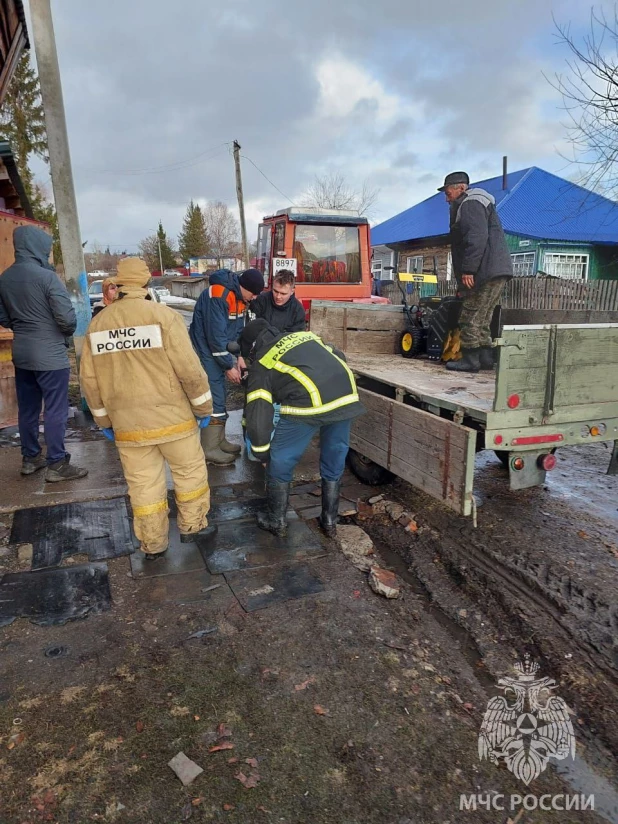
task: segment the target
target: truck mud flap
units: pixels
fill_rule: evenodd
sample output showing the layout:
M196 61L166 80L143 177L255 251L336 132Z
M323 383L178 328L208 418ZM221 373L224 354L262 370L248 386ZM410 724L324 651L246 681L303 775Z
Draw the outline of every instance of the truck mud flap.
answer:
M473 488L476 431L395 400L387 398L365 389L359 389L360 399L368 412L354 421L350 443L351 448L433 497L439 499L456 512L468 516L474 511Z

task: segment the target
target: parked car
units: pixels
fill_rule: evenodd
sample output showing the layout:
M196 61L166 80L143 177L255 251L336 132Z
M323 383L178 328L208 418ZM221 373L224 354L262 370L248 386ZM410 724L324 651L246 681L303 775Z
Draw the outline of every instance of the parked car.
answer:
M88 287L88 292L90 303L91 309L97 303L103 300L103 290L102 292L103 281L95 281Z
M175 296L170 293L169 289L162 287L155 287L155 290L159 297L161 303L174 306L175 305L179 306L195 305L196 301L192 299Z

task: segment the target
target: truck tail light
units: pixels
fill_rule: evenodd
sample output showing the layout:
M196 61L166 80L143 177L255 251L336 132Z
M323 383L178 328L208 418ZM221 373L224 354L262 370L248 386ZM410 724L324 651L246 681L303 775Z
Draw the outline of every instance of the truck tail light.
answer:
M509 408L514 409L518 407L520 403L520 395L514 394L508 397L507 401L507 405Z
M595 425L590 427L590 435L595 436L604 435L606 431L606 425L602 423L601 424Z
M494 436L494 444L499 445L503 443L503 436L499 434L498 434Z
M523 458L521 457L517 457L512 459L511 465L514 470L519 471L523 470L525 463Z
M528 436L516 438L512 440L512 445L530 445L552 443L560 442L564 440L564 436L561 434L551 434L549 435Z
M538 467L546 471L550 471L554 469L557 462L556 457L552 454L547 454L539 456L538 461Z

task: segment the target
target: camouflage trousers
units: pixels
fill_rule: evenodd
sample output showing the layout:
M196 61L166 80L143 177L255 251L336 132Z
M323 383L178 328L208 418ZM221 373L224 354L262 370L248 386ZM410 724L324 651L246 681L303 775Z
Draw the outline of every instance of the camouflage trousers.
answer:
M459 321L461 349L475 349L481 347L487 347L491 345L490 325L495 307L499 303L502 290L507 278L498 278L489 281L478 288L464 294L463 303Z

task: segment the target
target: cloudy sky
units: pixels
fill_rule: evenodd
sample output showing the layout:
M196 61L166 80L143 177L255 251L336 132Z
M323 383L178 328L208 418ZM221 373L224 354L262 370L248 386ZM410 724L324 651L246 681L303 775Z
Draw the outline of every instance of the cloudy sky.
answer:
M559 153L568 151L559 97L544 76L563 70L567 51L557 43L552 16L581 33L586 27L590 6L582 0L307 0L107 0L98 4L79 0L52 0L52 6L83 239L134 252L140 239L156 230L159 218L170 236L179 233L188 200L222 199L235 209L234 167L229 144L237 138L244 154L243 171L249 238L254 239L260 217L297 201L316 174L339 171L356 187L366 180L381 191L372 216L375 224L434 193L446 172L464 168L476 179L501 174L501 157L508 154L510 170L536 165L565 176L574 174Z

